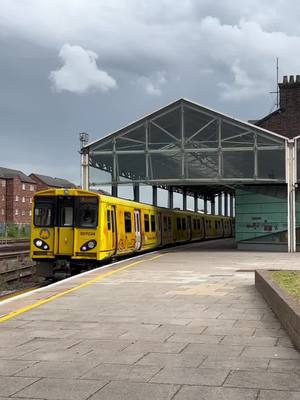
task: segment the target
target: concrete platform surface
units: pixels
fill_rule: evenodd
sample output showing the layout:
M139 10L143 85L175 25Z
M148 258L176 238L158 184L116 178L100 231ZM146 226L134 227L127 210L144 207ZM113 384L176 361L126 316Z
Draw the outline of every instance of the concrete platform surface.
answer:
M254 286L254 269L273 268L300 269L300 254L243 252L235 250L232 239L224 240L198 243L160 251L90 272L11 300L0 302L0 399L93 400L236 400L293 400L300 399L300 355L294 348L282 327Z

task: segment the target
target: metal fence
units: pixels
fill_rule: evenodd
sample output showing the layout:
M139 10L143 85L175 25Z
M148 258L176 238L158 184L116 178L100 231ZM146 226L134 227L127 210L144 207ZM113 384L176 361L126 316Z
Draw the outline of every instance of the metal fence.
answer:
M0 244L6 243L11 240L14 239L29 239L30 235L30 224L24 224L4 223L0 223Z

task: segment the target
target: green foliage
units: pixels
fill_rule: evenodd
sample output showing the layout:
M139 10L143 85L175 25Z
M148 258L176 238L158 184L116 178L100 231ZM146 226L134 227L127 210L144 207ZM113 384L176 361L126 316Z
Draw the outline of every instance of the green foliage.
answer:
M7 237L7 239L11 239L28 238L30 237L30 225L26 224L21 224L7 223L6 226L2 226L0 237L0 241L3 238Z
M294 297L299 301L300 301L300 271L275 271L271 273L271 275L273 279L279 286L290 294Z

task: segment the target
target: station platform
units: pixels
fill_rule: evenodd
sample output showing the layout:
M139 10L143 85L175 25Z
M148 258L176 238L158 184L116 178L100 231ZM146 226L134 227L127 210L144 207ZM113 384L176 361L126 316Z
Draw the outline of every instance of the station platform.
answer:
M300 354L294 348L280 324L254 286L254 269L300 269L300 255L296 253L265 253L237 251L231 238L221 240L196 243L146 254L79 275L58 283L0 303L0 399L93 400L235 400L296 400L300 399Z

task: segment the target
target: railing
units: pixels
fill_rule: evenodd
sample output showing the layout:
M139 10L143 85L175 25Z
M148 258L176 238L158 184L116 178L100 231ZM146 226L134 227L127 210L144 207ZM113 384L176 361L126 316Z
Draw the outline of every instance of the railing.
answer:
M25 224L5 223L0 223L0 244L6 244L11 241L16 240L25 239L29 239L30 235L30 224Z

